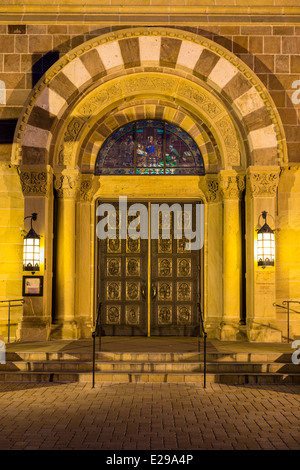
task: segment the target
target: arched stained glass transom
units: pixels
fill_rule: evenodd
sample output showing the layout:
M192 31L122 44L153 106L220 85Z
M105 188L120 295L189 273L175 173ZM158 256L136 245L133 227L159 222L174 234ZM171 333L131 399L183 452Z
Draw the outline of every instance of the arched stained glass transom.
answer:
M133 175L137 174L141 175L164 174L172 175L187 174L191 175L204 174L204 165L202 155L193 139L184 131L179 127L165 121L155 120L139 120L127 124L116 130L104 143L97 157L95 171L96 174L122 174Z

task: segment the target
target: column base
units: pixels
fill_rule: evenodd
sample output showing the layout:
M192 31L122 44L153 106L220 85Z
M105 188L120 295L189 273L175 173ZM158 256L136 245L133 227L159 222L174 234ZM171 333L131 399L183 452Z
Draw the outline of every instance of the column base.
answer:
M91 321L84 317L78 317L76 318L78 331L79 338L83 339L92 337L92 333L93 329Z
M247 329L247 337L249 341L254 342L276 342L281 343L282 341L282 333L281 331L271 327L265 326L258 326L260 325L253 327L253 324L252 327Z
M65 322L60 324L53 324L51 327L51 331L50 336L51 340L56 339L75 340L79 339L78 329L77 324L74 320L69 322Z
M207 338L210 339L220 339L220 322L212 322L208 323L205 323L205 330L207 334Z
M242 325L238 323L223 323L221 326L220 336L220 340L225 341L246 341L247 339L246 330L245 326Z
M22 320L18 327L16 331L16 340L21 342L30 341L48 341L50 336L50 328L46 322L36 318L31 319Z

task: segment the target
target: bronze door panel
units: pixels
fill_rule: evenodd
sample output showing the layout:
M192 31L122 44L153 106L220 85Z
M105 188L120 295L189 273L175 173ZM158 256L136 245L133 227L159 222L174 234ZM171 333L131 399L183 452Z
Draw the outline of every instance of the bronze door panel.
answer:
M129 238L126 240L117 238L113 239L98 240L98 286L99 300L102 304L101 317L102 332L106 335L147 335L147 301L146 294L148 265L147 240L133 240ZM111 228L118 228L119 224L119 215L117 210L118 204L115 205L117 217L109 216L108 220Z
M174 222L172 216L171 221L170 239L164 239L160 236L158 240L151 240L151 283L152 287L151 304L151 335L172 335L176 336L181 335L196 335L198 326L198 315L197 306L200 296L199 270L200 264L200 255L198 250L187 249L186 244L186 239L176 239L174 236L174 223L180 223L183 231L183 224L191 223L191 221L175 220ZM195 205L194 203L192 212L194 220L195 212Z
M102 330L105 335L179 335L188 336L197 334L198 322L198 315L197 304L200 300L200 251L187 249L186 245L187 239L176 239L174 233L174 227L171 227L170 236L167 240L160 236L158 240L150 240L150 262L148 267L148 240L136 239L112 239L98 240L98 298L102 303L102 311L101 318ZM118 227L119 223L118 211L115 217L109 217L110 227ZM151 288L148 294L148 279L149 275ZM113 203L116 211L119 203ZM193 204L193 220L195 212L195 204Z

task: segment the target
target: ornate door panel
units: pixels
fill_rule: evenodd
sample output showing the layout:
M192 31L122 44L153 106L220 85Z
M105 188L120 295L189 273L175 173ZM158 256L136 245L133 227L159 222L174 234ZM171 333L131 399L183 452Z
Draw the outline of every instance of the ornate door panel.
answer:
M178 220L173 221L173 214L171 214L171 223L170 238L166 239L162 238L161 233L158 240L151 240L151 335L191 335L196 334L198 313L197 310L197 302L199 302L199 290L200 288L199 277L200 272L199 251L195 250L187 249L186 244L187 240L185 238L177 239L174 236L174 223L180 226L183 234L183 224L191 224L195 217L195 205L193 205L192 211L193 217L187 220L187 215L184 222L179 216ZM159 225L162 226L162 218Z
M99 240L99 259L98 263L99 271L98 275L99 289L99 301L102 302L101 321L102 329L106 335L147 335L147 297L146 293L147 281L147 251L148 241L146 240L127 238L127 240L116 238L109 239ZM116 216L110 215L108 219L111 228L117 228L117 235L119 226L119 213L116 209ZM116 208L118 204L113 204Z
M158 239L148 240L126 238L127 240L116 238L107 239L98 241L98 298L102 305L101 323L102 329L106 335L193 335L197 334L197 302L199 302L200 282L200 251L187 249L185 238L175 239L173 215L171 212L171 223L170 236L166 240L160 235ZM118 204L115 202L116 217L109 217L109 227L119 229L119 222ZM175 220L176 224L181 223L183 232L183 224L192 222L195 218L195 204L193 204L193 213L189 220ZM150 262L148 267L148 248L150 248ZM160 231L163 222L160 218ZM147 285L152 286L149 293ZM128 223L132 222L128 217Z

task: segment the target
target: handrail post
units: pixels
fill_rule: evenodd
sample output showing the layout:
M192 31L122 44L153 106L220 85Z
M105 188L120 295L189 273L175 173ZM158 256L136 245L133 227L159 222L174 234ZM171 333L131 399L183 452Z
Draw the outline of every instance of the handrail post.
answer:
M200 333L201 327L201 316L200 307L198 303L199 320L199 324L198 337L198 352L200 355L200 337L201 331Z
M95 335L96 337L95 332L92 333L93 341L93 375L92 384L92 388L95 388Z
M101 352L101 307L101 303L99 303L97 312L97 316L94 331L92 332L93 344L93 370L92 374L93 374L92 384L92 388L94 388L95 384L95 363L96 357L95 359L96 353L96 336L98 332L99 338L99 352Z
M289 309L290 301L288 300L284 300L282 303L282 305L287 305L287 307L285 307L287 310L287 343L289 343Z
M99 343L99 352L101 352L102 341L100 340L102 340L101 333L101 313L100 315L101 308L101 304L99 304L98 311L98 327Z
M288 344L290 341L290 337L289 339L290 333L289 335L290 325L290 303L295 303L300 304L300 302L299 301L291 300L284 300L282 303L283 306L286 305L288 306L283 308L286 308L287 310L287 340ZM273 306L277 306L274 302Z
M290 302L288 301L287 317L287 341L289 344L290 339L289 341L289 315L290 311L289 313Z
M204 340L204 372L203 370L204 378L204 388L206 388L206 344L207 334L204 328L204 324L200 303L198 303L199 319L199 339L198 350L200 353L200 324L202 329Z
M10 341L10 299L8 302L8 344Z
M11 307L15 307L22 306L23 303L24 305L24 299L9 299L7 300L0 300L0 304L3 304L8 303L8 319L7 330L8 344L10 341L10 332L11 314ZM11 305L12 302L21 302L21 305L15 305L13 304Z
M205 331L204 336L204 388L206 388L206 342L207 334Z

